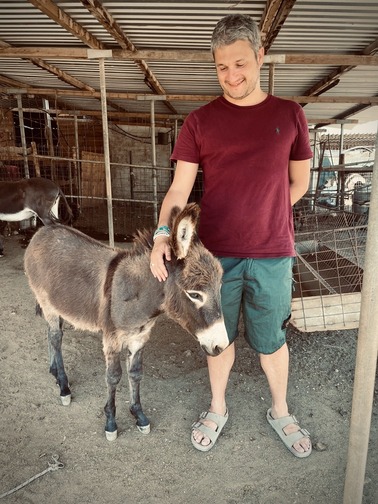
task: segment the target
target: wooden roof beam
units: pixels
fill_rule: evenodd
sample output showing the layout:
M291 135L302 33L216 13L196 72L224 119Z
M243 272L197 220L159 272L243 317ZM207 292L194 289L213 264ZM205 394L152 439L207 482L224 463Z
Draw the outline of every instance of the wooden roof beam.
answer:
M72 76L56 67L52 65L47 63L43 60L39 58L25 58L32 62L33 64L42 69L45 70L54 75L64 82L76 88L94 93L95 89ZM10 86L24 88L25 84L24 82L16 81L6 78L4 75L0 80L4 85ZM10 44L0 40L0 47L4 47L11 48ZM112 105L113 107L118 108L120 107Z
M267 54L268 52L294 6L297 0L267 0L266 4L260 23L259 27L262 34L263 46Z
M107 9L97 0L81 0L81 2L88 10L102 25L113 37L123 49L125 49L135 53L137 50L132 42L123 31L122 29L114 19ZM144 75L146 84L149 86L151 90L158 94L162 95L166 94L164 89L146 63L143 59L135 59L134 62L140 69ZM172 105L168 102L164 102L172 113L176 113L176 111Z
M12 79L6 76L0 74L0 87L1 85L3 86L15 88L25 88L25 83L17 80ZM1 91L1 86L0 89Z
M71 120L75 117L85 116L88 121L90 117L99 117L102 115L102 111L72 109L73 110L49 108L48 112L56 115L57 119L64 120ZM143 121L145 123L150 121L150 112L126 112L108 111L108 118L118 124L124 123L129 124L131 119ZM315 119L311 117L307 119L308 124L346 124L358 124L358 119L337 119L333 118ZM178 120L182 121L186 118L187 114L179 114L155 113L155 120L168 122ZM24 111L29 112L40 112L44 110L42 107L42 109L24 108ZM11 110L17 111L19 109L16 108Z
M74 36L93 49L104 49L104 44L95 37L87 30L61 9L51 0L27 0L38 9Z
M73 97L99 98L101 95L99 91L91 92L80 90L72 90L52 88L35 88L37 87L13 88L6 87L0 88L1 92L8 94L14 94L47 95ZM298 102L313 103L346 103L372 105L378 105L378 96L369 97L363 96L351 96L281 96L281 98ZM194 95L167 94L161 96L161 100L192 102L208 102L213 100L220 95ZM139 100L148 99L155 96L141 93L114 92L106 91L107 98L122 100Z
M337 85L339 81L341 76L348 72L360 64L363 65L364 63L360 63L356 62L348 65L342 65L303 93L307 96L318 95L327 91L331 87L329 86ZM378 39L376 39L371 43L358 55L353 56L367 56L367 57L375 55L378 49Z
M58 59L75 59L84 60L103 57L107 59L122 60L133 60L137 59L161 61L159 60L181 62L208 62L213 64L213 59L211 55L208 51L166 50L142 50L135 52L122 49L116 49L96 50L81 48L21 47L0 47L0 58L29 58ZM378 55L365 55L361 54L357 55L313 53L290 53L288 54L269 54L264 57L264 63L269 63L299 65L321 65L328 66L351 65L378 66Z
M95 92L95 89L56 67L52 65L47 63L41 59L37 58L30 58L30 60L33 64L42 69L47 71L52 74L56 76L61 80L66 83L73 86L73 87L91 92Z
M101 50L106 47L83 27L50 0L27 0L61 26L92 49ZM29 57L33 64L55 75L61 80L71 85L80 89L85 89L91 92L96 91L91 87L89 86L56 67L41 60L40 58L31 56L33 57ZM120 108L118 104L108 104L119 110Z

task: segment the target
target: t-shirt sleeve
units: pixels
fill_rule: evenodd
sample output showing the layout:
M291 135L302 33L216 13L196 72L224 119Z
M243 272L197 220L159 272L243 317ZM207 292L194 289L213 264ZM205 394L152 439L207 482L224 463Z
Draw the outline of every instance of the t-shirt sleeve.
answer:
M176 161L180 160L192 163L199 163L200 157L200 151L198 141L199 136L197 130L197 122L194 114L190 113L186 119L181 129L179 134L170 159Z
M313 155L310 144L310 140L307 120L304 112L301 106L297 105L297 112L296 116L297 122L297 135L295 140L292 146L290 156L290 160L299 161L309 159L313 157Z

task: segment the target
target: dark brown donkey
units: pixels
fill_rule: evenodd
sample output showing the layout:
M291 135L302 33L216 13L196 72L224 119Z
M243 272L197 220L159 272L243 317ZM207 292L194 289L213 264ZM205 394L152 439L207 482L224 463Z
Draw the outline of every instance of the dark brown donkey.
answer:
M60 187L51 180L37 177L36 178L24 179L13 181L0 181L0 220L10 222L15 222L30 218L34 216L38 217L45 225L60 221L58 214L59 199L62 198L68 212L69 218L72 218L72 211ZM2 255L3 247L1 236L0 237L0 255Z
M144 434L150 431L150 422L143 412L140 400L140 383L142 376L142 352L157 318L163 312L193 335L207 354L213 356L217 355L228 346L228 339L221 310L220 295L222 271L220 263L200 242L195 231L199 213L199 206L190 203L181 211L176 207L172 212L170 225L171 231L170 243L172 250L172 260L166 264L170 277L164 282L158 282L150 272L150 255L152 244L152 235L148 232L138 233L132 250L114 249L95 240L74 229L61 225L43 227L34 235L25 253L25 267L30 286L49 326L48 332L50 371L56 378L60 388L60 395L64 406L70 403L71 393L64 367L61 348L63 319L81 330L102 331L108 393L105 409L106 419L105 432L108 440L114 440L117 436L115 397L116 389L122 374L120 355L122 349L126 349L126 359L131 401L130 411L135 418L138 429Z

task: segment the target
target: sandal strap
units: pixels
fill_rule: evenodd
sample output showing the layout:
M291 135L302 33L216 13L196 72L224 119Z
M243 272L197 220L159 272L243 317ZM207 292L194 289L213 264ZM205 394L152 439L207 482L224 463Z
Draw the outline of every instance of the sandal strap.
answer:
M291 447L292 446L298 441L301 439L308 437L309 438L310 437L310 433L305 429L301 429L297 431L287 435L286 436L284 432L283 434L288 443L291 443Z
M191 429L200 431L203 435L208 437L212 443L215 443L228 419L228 410L226 410L226 415L221 415L208 411L203 411L199 416L199 420L193 423ZM214 422L217 426L215 430L207 426L200 420L205 420L203 419L209 420Z
M206 419L212 421L217 424L217 429L221 426L223 427L227 421L228 419L228 411L227 409L225 415L222 415L218 414L208 411L204 411L199 415L199 419L201 420Z
M195 422L192 426L192 432L193 430L197 430L200 432L205 436L209 438L212 443L215 443L220 433L220 432L217 427L217 430L214 430L200 422Z

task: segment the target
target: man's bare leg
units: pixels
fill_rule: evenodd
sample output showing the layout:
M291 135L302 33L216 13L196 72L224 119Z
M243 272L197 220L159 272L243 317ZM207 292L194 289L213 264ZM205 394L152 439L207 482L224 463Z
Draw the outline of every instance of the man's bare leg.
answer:
M209 410L210 411L224 416L227 410L225 396L230 372L232 368L235 358L235 346L233 342L219 355L215 357L207 357L208 368L212 398ZM210 439L198 430L193 430L193 437L197 443L207 446L211 443ZM207 420L203 420L203 423L209 427L215 430L217 426L214 422Z
M287 400L287 392L289 365L289 352L286 342L281 348L272 354L260 354L260 362L263 370L267 378L272 398L272 405L271 414L274 419L284 417L289 415ZM308 451L311 447L311 443L309 437L305 437L294 443L293 448L300 453ZM288 435L299 430L298 424L290 424L284 428L284 432Z

